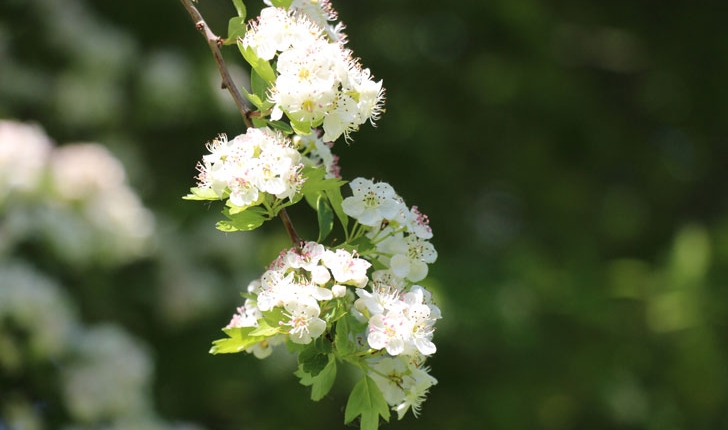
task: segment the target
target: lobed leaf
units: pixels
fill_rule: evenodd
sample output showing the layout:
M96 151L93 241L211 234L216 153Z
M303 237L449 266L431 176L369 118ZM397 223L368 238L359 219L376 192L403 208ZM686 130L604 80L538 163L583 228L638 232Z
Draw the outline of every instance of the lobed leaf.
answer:
M240 328L224 328L223 332L227 334L229 338L219 339L214 341L209 353L214 354L231 353L235 353L243 351L247 348L267 339L267 336L254 336L250 334L257 328L253 327L242 327Z
M361 416L361 424L360 428L363 430L374 430L378 429L379 421L379 416L383 417L388 423L390 415L389 407L376 383L368 376L364 374L364 377L356 384L351 393L347 402L345 413L345 425L354 420L357 416Z
M303 371L310 374L315 377L324 369L328 362L328 354L319 353L315 348L307 348L300 352L297 359Z

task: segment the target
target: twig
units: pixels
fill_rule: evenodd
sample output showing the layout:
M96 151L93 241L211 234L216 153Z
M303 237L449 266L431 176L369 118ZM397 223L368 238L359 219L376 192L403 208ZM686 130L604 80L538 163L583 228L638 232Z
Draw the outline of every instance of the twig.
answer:
M279 215L285 227L288 234L291 239L296 250L300 250L302 245L302 241L300 237L299 237L285 208L280 210Z
M181 2L195 23L196 27L205 38L212 53L222 78L222 88L229 91L240 112L247 127L253 127L249 117L250 112L245 104L245 100L235 84L225 64L220 48L222 44L222 39L213 33L193 3L193 0L181 0Z
M234 83L226 66L220 48L222 44L222 39L213 33L193 3L194 0L181 0L181 2L195 23L196 28L200 31L205 38L212 53L222 78L222 89L228 89L240 112L247 127L252 127L252 123L250 119L251 112L247 107L241 94ZM301 248L302 240L298 235L286 210L284 208L280 210L279 215L294 246L297 250Z

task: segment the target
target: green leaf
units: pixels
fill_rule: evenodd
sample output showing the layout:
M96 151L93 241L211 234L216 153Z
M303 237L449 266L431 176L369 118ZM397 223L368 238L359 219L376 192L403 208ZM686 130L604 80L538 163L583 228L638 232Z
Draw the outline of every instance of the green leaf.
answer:
M263 110L263 107L266 102L263 100L258 96L254 94L249 93L244 87L241 87L241 89L248 100L256 107L261 110Z
M293 0L271 0L271 4L276 7L282 7L288 9L290 6Z
M283 309L279 307L276 307L272 309L263 313L263 317L267 326L274 327L279 327L280 325L279 323L284 320ZM263 323L259 319L259 325Z
M221 198L215 191L210 188L201 188L195 187L190 189L190 193L182 198L188 200L198 200L196 201L205 200L220 200Z
M311 343L308 347L300 352L297 359L300 366L303 371L310 374L315 377L324 369L328 362L328 354L321 352L315 343Z
M325 169L322 167L314 167L306 166L302 171L302 176L306 179L301 190L303 194L315 193L321 189L321 185L320 182L324 181L324 177L326 173ZM315 194L313 200L315 202Z
M212 347L209 352L212 354L235 353L243 351L247 348L268 338L264 336L251 336L251 333L257 328L253 327L244 327L240 328L226 328L221 330L229 336L223 339L215 340Z
M335 345L336 349L340 355L347 355L355 352L356 346L350 338L350 332L349 321L348 315L338 320L336 324Z
M343 199L341 192L341 187L347 182L343 181L339 181L337 187L333 188L328 188L324 190L331 206L336 214L345 231L348 227L348 216L344 212L342 207Z
M335 380L337 371L336 360L333 355L329 355L327 364L319 374L315 376L313 376L299 368L295 373L300 379L300 383L305 386L312 386L311 399L314 401L318 401L324 397L331 389Z
M344 248L351 252L352 251L356 250L358 253L363 254L375 248L375 246L368 237L362 236L352 241L346 246Z
M303 135L308 135L312 133L312 127L310 123L306 123L297 121L294 120L289 117L290 122L293 129L296 134Z
M314 383L313 383L311 396L312 400L317 401L323 398L331 389L335 380L337 372L336 360L333 355L329 355L329 362L325 368L320 372L318 376L314 377Z
M268 61L259 58L250 47L245 48L239 38L237 44L241 53L245 59L251 66L255 72L259 74L260 77L266 81L268 85L272 85L276 77L276 73Z
M229 45L237 42L238 38L242 38L245 34L246 30L246 23L244 15L243 17L234 17L229 20L228 25L228 30L227 37L224 42L225 45Z
M256 116L252 116L251 119L254 127L257 128L263 128L267 126L268 125L268 121L264 118L263 118Z
M271 337L276 335L280 333L281 331L280 327L270 326L265 319L258 320L258 327L249 333L250 336L258 336Z
M365 376L356 384L351 393L347 402L345 413L345 425L354 420L357 416L361 416L361 430L374 430L378 429L379 421L379 416L384 417L385 421L389 421L390 413L389 408L380 390L369 376Z
M230 219L227 221L220 221L217 225L218 229L226 231L250 231L260 226L268 219L268 215L265 209L257 206L255 207L251 207L239 212L231 213L231 209L227 207L223 209L223 213ZM230 228L234 228L234 230L227 230Z
M237 12L239 18L245 19L246 15L246 6L245 6L243 1L241 0L232 0Z
M326 237L330 234L333 229L333 225L334 213L324 194L319 194L317 201L317 211L318 217L319 235L317 241L318 243L322 243Z
M288 135L293 133L293 130L290 125L282 121L268 121L268 124L272 127L279 130Z
M269 85L255 70L251 70L251 89L255 95L259 98L264 101L268 99L268 93Z

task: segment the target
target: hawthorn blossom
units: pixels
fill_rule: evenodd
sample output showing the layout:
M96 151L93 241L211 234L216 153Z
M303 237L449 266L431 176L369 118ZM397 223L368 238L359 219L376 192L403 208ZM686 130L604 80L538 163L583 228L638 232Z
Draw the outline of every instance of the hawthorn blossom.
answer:
M320 313L320 309L315 300L291 300L283 304L288 314L284 313L290 320L281 323L282 326L290 326L289 337L293 343L306 344L310 343L312 339L320 336L326 328L326 323L318 317Z
M384 314L380 313L372 316L369 321L367 341L371 348L378 350L386 349L387 353L393 356L401 354L405 351L405 338L407 334L409 322L403 313L398 313Z
M431 239L433 236L433 232L429 225L429 218L424 214L420 212L417 206L412 206L406 219L406 223L407 231L423 239Z
M342 206L343 211L348 215L356 219L362 225L374 227L380 225L382 221L395 218L399 213L405 209L402 202L397 196L394 190L389 184L382 182L377 183L363 178L355 178L350 184L353 195L344 199Z
M412 409L413 415L418 416L421 406L430 387L437 384L437 380L428 373L429 369L425 367L421 367L401 357L384 357L373 361L368 374L380 390L385 400L398 415L398 419L402 419L408 410Z
M315 167L322 167L326 170L325 178L341 178L341 169L339 165L339 157L332 153L333 142L324 142L317 133L313 133L304 136L298 135L294 136L293 140L296 145L302 147L307 156L303 158L303 163Z
M264 8L258 20L251 23L242 42L244 49L250 49L258 58L269 61L276 60L277 77L269 92L269 100L273 105L270 118L277 121L285 115L300 126L313 128L322 125L324 130L323 141L334 141L343 134L348 138L349 134L367 121L374 122L382 110L384 95L381 81L374 81L368 69L363 69L336 35L332 39L316 21L304 13L295 13L309 9L302 6L299 10L294 6L293 11L272 7Z
M202 189L211 189L222 199L228 192L230 201L234 206L245 207L260 203L264 192L281 199L292 199L300 190L303 184L301 156L291 145L290 140L279 133L267 128L249 128L245 134L240 135L229 141L223 133L206 146L211 153L203 156L202 162L198 163L198 187Z
M364 287L368 281L367 271L371 264L364 259L359 258L345 250L338 248L335 252L328 250L324 253L322 259L326 267L330 269L335 280L339 283L350 284L360 288Z
M333 8L329 0L293 0L287 10L305 15L325 31L329 38L334 41L338 41L345 44L347 38L343 31L345 27L344 23L339 22L334 25L329 23L338 20L338 14ZM266 0L266 4L270 5L270 1Z
M437 380L428 373L428 369L418 368L414 368L408 376L404 385L406 386L404 399L392 409L398 413L398 419L402 419L410 407L414 416L417 417L430 387L437 384Z
M430 302L431 296L429 292L419 285L412 286L408 292L403 292L397 288L381 285L372 292L361 290L356 291L359 298L355 303L355 308L362 313L366 311L369 315L367 333L367 341L372 349L386 349L387 353L393 356L402 355L414 356L418 354L429 356L437 351L432 339L435 321L441 317L439 308Z
M393 255L390 261L390 268L395 275L413 282L417 282L425 278L428 272L428 264L434 263L437 258L437 252L431 243L414 235L407 235L406 237L396 236L390 238L385 246L393 251Z

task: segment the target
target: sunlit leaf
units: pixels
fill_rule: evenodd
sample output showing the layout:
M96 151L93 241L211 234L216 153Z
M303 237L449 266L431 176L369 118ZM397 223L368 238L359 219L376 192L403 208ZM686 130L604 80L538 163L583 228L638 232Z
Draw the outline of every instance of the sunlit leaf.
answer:
M228 337L223 339L215 340L212 347L209 352L212 354L235 353L243 351L247 348L267 339L265 336L251 336L250 334L256 327L242 327L240 328L226 328L222 330Z
M258 57L250 47L245 47L242 43L240 38L237 41L238 48L245 59L262 79L266 81L268 85L272 85L275 80L276 76L275 72L269 62Z
M228 25L228 30L227 37L224 42L225 45L235 44L238 38L242 38L245 34L246 30L246 24L245 17L234 17L229 20Z
M244 20L246 16L246 7L243 1L244 0L232 0L238 15L238 17L242 18Z
M201 188L195 187L190 189L190 193L182 198L188 200L198 200L196 201L205 200L220 200L221 198L215 191L210 188Z

